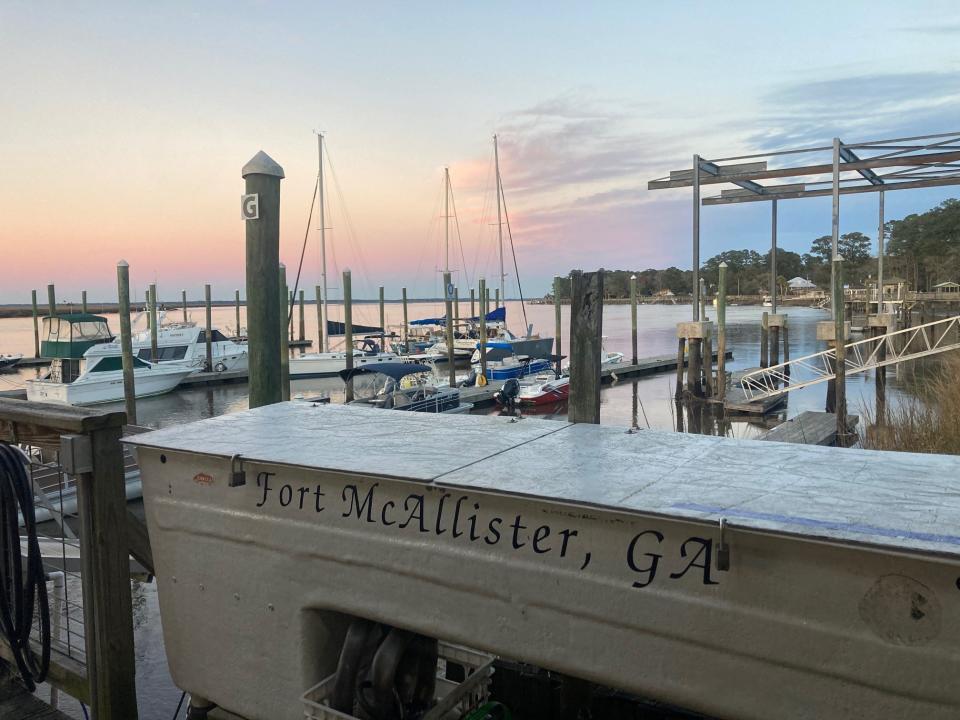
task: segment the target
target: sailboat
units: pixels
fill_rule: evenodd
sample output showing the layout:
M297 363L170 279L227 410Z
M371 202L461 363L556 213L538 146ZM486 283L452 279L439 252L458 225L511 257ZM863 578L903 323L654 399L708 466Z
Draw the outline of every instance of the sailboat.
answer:
M332 323L329 319L325 221L324 176L324 134L317 131L318 145L318 179L319 219L318 230L321 254L321 269L323 316L327 331L323 333L323 346L319 352L308 353L292 358L289 364L290 378L297 378L334 376L346 369L348 353L352 355L354 368L373 363L395 362L399 360L399 356L394 353L385 351L381 344L371 337L361 338L355 342L356 347L346 348L341 351L331 351L329 339L332 330L342 331L342 323ZM362 326L355 326L355 330L362 332L372 330ZM382 336L382 327L377 329Z

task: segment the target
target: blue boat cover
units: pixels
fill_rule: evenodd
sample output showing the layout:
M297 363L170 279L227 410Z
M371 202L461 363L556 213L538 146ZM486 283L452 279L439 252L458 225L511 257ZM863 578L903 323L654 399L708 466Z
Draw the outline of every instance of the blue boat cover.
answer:
M411 321L410 325L422 326L427 325L431 325L446 326L446 316L435 318L427 318ZM485 317L487 322L505 322L506 316L506 308L503 306L488 313ZM470 318L464 318L463 321L479 323L479 316Z
M370 374L384 374L398 381L403 377L410 374L425 373L432 373L432 368L426 365L416 363L387 362L383 363L373 363L353 368L341 370L339 374L344 382L359 375Z

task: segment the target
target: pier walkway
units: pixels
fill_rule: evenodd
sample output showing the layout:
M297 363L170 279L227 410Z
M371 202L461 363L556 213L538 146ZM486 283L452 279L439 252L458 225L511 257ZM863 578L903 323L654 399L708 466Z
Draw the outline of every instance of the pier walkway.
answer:
M804 411L795 417L775 427L762 436L759 440L812 445L831 446L835 444L837 432L837 422L835 413ZM847 415L847 427L852 428L859 422L859 417L855 415Z

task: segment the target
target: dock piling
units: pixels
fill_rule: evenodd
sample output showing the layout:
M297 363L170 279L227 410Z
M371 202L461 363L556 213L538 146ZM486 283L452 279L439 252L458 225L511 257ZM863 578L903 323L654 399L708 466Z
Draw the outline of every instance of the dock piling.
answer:
M242 335L241 328L240 307L241 309L240 297L240 293L239 289L235 289L235 336L239 339Z
M449 383L450 387L456 387L456 382L454 344L453 299L452 295L451 272L443 272L443 279L445 302L445 331L449 377Z
M760 360L760 367L765 368L769 366L769 327L768 322L769 312L763 311L761 318Z
M562 354L562 329L561 300L560 296L561 278L555 275L553 282L553 286L555 318L555 353L559 358ZM558 359L557 364L558 372L562 361Z
M119 317L123 380L125 407L127 418L127 423L133 425L137 423L134 374L133 369L131 321L130 314L129 283L129 267L127 261L121 260L117 266L118 290L118 311Z
M39 322L38 314L37 291L32 289L32 314L33 324L34 344L35 358L39 358L40 356Z
M48 307L50 317L56 316L56 298L55 287L52 283L47 285L48 295Z
M289 362L289 344L292 333L289 337L286 332L288 315L291 317L291 329L292 327L292 313L293 307L292 296L287 285L285 264L279 263L278 278L281 319L280 348L280 392L282 401L288 401L290 397Z
M638 331L637 327L638 303L638 280L636 275L631 275L630 280L631 325L631 332L632 364L636 365L638 361Z
M318 339L317 352L323 352L323 348L325 329L322 300L322 289L320 285L315 285L315 294L317 310Z
M501 305L501 297L499 288L498 287L495 291L495 309L499 309Z
M284 327L281 319L279 277L277 270L279 263L279 233L280 183L284 175L283 169L261 150L243 169L242 174L245 180L245 208L252 210L245 221L246 285L249 385L249 407L253 408L278 402L282 399L280 376L280 342Z
M188 322L187 301L187 297L185 288L181 291L182 295L182 306L183 322L186 323Z
M453 305L454 311L454 319L455 329L459 324L460 319L459 296L459 288L454 286L454 301Z
M835 373L836 380L835 387L835 400L837 423L837 442L839 446L845 447L849 444L846 414L847 408L845 394L845 360L846 354L845 325L845 313L843 287L843 257L837 253L833 260L833 297L835 317L836 356Z
M208 373L214 369L212 358L212 316L211 285L205 283L204 288L205 314L205 360Z
M717 375L716 390L718 397L723 401L726 393L726 380L725 363L726 347L725 324L727 283L727 266L726 262L720 262L719 269L718 294L717 299L718 345Z
M299 329L298 338L301 342L305 341L305 291L302 289L299 290ZM303 352L301 348L301 353Z
M403 318L402 339L405 349L405 353L410 355L410 349L407 345L408 341L408 312L407 289L405 286L402 290L402 302Z
M678 349L677 354L676 377L675 399L679 401L682 397L683 391L683 384L685 363L686 337L681 334L678 338ZM678 415L678 421L682 421L682 418Z
M86 314L88 311L87 294L87 290L81 290L81 308L82 312Z
M158 356L158 331L157 327L158 323L156 292L156 284L150 284L147 292L148 308L148 313L150 332L151 353L150 358L150 362L157 362Z
M486 299L490 296L486 287L485 279L482 276L479 280L479 287L480 309L479 318L480 332L480 356L481 374L486 380L487 364L487 357L486 353L487 337L486 321L487 309L487 304Z
M345 268L342 275L344 315L344 341L346 357L345 356L346 369L352 369L354 365L353 360L353 338L352 315L352 294L351 271ZM353 386L353 379L346 381L345 392L345 402L350 402L354 399Z
M571 275L572 296L570 334L570 351L571 363L570 396L568 418L570 422L600 424L600 389L601 375L600 360L602 349L603 273L601 269L595 272L574 271Z
M148 329L152 329L153 325L154 325L152 315L150 311L151 306L150 297L150 293L149 288L145 291L144 304L144 312L146 316L147 324Z
M476 297L475 289L471 287L470 292L470 317L472 318L476 317L475 307L476 307L475 301Z
M379 285L379 325L381 329L382 336L382 340L384 340L386 336L385 313L385 302L384 287ZM384 346L385 342L383 342Z

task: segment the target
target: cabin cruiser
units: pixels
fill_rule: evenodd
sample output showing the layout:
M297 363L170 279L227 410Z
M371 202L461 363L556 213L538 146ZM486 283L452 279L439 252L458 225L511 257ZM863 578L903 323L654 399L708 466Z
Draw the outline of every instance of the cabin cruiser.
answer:
M301 378L336 376L346 369L347 351L341 351L307 353L290 359L289 370L291 379ZM367 337L356 342L352 352L354 369L369 365L380 365L388 363L397 363L403 361L396 353L383 351L380 344L373 338Z
M375 365L369 365L343 370L338 374L346 382L362 377L381 376L385 379L383 383L376 382L372 389L374 394L352 400L351 404L362 405L383 409L450 414L469 412L473 406L469 403L460 403L460 389L447 386L434 384L431 367L423 364L395 362Z
M122 360L104 317L82 313L43 318L44 339L41 345L41 356L51 358L51 368L42 378L26 381L27 400L37 402L54 402L75 405L90 405L124 400ZM175 364L165 366L148 362L134 356L134 381L136 397L145 397L166 393L178 385L194 369Z
M19 364L22 359L22 354L5 354L0 356L0 372L9 371L14 369Z
M151 334L148 329L133 336L133 353L142 360L161 364L170 363L178 363L192 368L195 373L202 372L246 371L248 367L248 349L246 344L227 337L218 328L211 328L211 367L207 367L206 356L206 329L197 327L195 323L173 323L159 325L157 329L157 358L151 357Z

